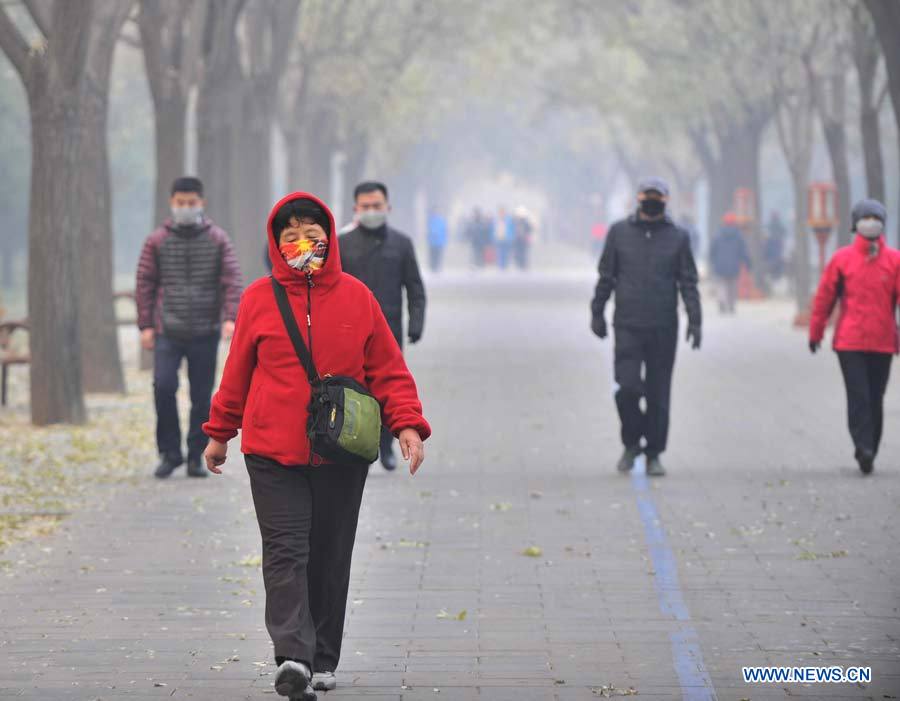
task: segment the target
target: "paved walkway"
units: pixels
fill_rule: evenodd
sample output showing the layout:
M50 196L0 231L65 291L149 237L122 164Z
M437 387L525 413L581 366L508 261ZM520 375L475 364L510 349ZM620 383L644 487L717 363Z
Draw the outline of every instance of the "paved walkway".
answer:
M617 424L611 394L610 348L587 331L591 274L451 274L432 284L426 340L409 353L435 433L424 468L416 478L371 469L356 552L339 690L327 697L375 700L461 699L569 701L631 695L661 699L900 698L900 563L896 512L900 495L900 391L889 389L883 456L869 480L858 475L849 449L837 363L829 352L810 358L802 335L790 329L791 307L777 304L745 306L737 318L719 319L709 304L703 351L694 354L680 344L667 478L655 481L616 474ZM163 484L148 479L98 496L98 508L69 518L55 535L2 553L9 564L0 577L0 698L66 699L162 698L273 699L271 650L264 626L258 535L243 464L235 448L223 477L190 482L182 474ZM866 685L746 685L741 678L742 665L871 665L874 680Z

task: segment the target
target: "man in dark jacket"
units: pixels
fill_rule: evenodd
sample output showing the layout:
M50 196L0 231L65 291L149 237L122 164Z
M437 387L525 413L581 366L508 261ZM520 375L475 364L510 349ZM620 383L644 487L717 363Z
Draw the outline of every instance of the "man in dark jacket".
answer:
M376 297L398 344L403 349L403 292L405 288L408 310L408 340L414 344L421 339L424 327L426 297L412 241L408 236L388 226L387 219L390 208L387 186L378 182L363 182L356 187L354 193L354 211L359 225L339 238L343 270L364 282ZM382 434L381 447L381 461L386 470L395 470L396 460L392 450L393 436L385 429Z
M667 444L671 381L678 335L677 297L680 292L686 307L688 318L687 340L698 350L701 342L701 311L697 273L688 233L677 225L664 213L670 189L661 178L648 178L640 183L637 213L611 226L599 265L600 276L592 303L592 331L602 339L608 335L604 311L611 294L615 291L615 360L616 402L622 425L621 436L625 449L618 463L618 470L628 472L642 451L647 455L647 475L661 476L666 473L659 459ZM642 396L646 403L646 412L639 406Z
M200 460L207 441L201 427L208 419L220 336L231 338L242 288L240 271L232 245L226 233L204 215L203 185L196 177L181 177L172 184L171 215L145 242L138 265L136 287L136 298L142 347L154 350L154 390L157 419L156 437L161 460L155 472L157 478L166 478L184 462L176 398L179 368L183 358L187 358L191 403L190 422L187 440L188 476L207 477L207 471Z
M710 260L713 273L721 281L721 288L719 300L719 309L724 313L734 314L736 310L739 277L743 265L748 271L751 267L751 260L741 230L737 227L738 219L734 212L727 212L722 219L723 224L712 244L710 251Z

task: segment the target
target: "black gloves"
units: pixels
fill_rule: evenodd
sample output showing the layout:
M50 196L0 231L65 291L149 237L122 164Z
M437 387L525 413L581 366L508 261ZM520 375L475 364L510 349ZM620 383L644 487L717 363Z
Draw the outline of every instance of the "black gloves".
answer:
M603 316L602 316L592 318L591 329L595 335L604 340L607 337L608 333L607 325Z
M420 333L408 333L408 339L411 344L416 344L421 340L422 334Z
M814 341L810 340L809 343L809 349L812 354L816 353L820 347L821 343L821 341Z
M700 326L692 325L688 327L686 335L686 340L691 342L692 349L696 350L700 348L702 336Z

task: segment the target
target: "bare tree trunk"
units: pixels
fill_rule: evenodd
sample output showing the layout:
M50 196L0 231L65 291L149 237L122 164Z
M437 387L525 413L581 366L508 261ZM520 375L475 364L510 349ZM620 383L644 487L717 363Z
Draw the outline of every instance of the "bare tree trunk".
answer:
M333 113L325 109L317 109L309 113L301 115L302 124L291 125L284 131L292 153L288 168L289 184L291 189L309 192L327 201L330 196L330 163L331 157L336 148L336 119Z
M236 132L240 127L239 118L243 105L240 75L234 72L226 72L219 75L212 75L205 78L200 87L197 111L197 143L198 175L203 180L210 216L229 234L233 233L237 218L234 194L238 188L233 178L239 163L233 148L240 141Z
M346 154L347 158L343 172L344 184L343 190L345 197L352 195L353 189L364 179L366 163L368 155L368 144L367 135L362 131L353 133L346 143Z
M209 0L205 41L206 47L203 79L200 84L197 109L197 143L198 175L204 182L210 215L227 232L232 233L237 220L237 209L234 196L238 186L235 176L240 166L233 146L239 142L240 118L243 108L243 83L239 59L239 47L236 31L237 22L244 4L243 0Z
M79 298L79 271L82 259L82 248L80 244L80 178L83 126L77 90L70 86L51 90L31 89L32 170L31 181L28 289L28 311L30 327L30 396L32 420L37 426L63 422L80 424L86 420L82 380L82 333Z
M83 332L82 374L85 392L125 392L125 385L118 343L118 328L115 315L113 281L113 246L111 192L107 137L108 95L113 55L120 31L132 6L132 0L108 0L95 10L93 31L97 34L90 49L82 99L84 135L80 160L82 213L81 248L91 253L82 257L80 284L80 315Z
M84 132L79 167L81 171L80 184L83 218L80 240L82 250L89 253L82 256L80 271L79 315L83 331L82 342L82 372L84 391L89 392L124 392L125 387L120 356L113 293L113 246L108 155L106 141L107 111L107 92L93 89L85 100L82 121Z
M95 34L91 29L96 10L92 0L73 3L57 0L51 3L36 3L25 5L42 37L29 43L11 20L4 7L0 5L0 46L16 69L26 89L30 111L32 160L29 221L28 306L30 330L30 387L32 422L39 425L63 422L84 423L86 416L82 385L82 323L79 300L79 276L84 250L80 237L83 229L82 162L86 118L84 112L86 65Z
M846 104L846 82L843 73L837 73L828 80L830 91L830 101L825 94L823 81L809 69L810 82L814 92L817 109L821 120L827 148L832 167L832 172L838 195L838 221L837 242L840 247L850 243L851 237L850 227L851 191L845 122Z
M170 214L171 185L175 179L185 174L184 169L186 143L185 132L187 109L187 99L179 94L170 98L155 101L155 149L156 171L155 200L155 223L162 223Z
M889 90L898 134L900 134L900 43L897 39L900 34L900 4L894 0L864 0L865 4L872 16L877 34L884 54L888 77ZM900 137L897 141L898 154L900 154Z
M246 89L243 110L243 127L238 141L234 146L239 159L242 176L236 194L237 213L236 228L232 235L242 270L247 280L252 280L262 275L265 252L265 224L271 203L271 161L272 115L269 103L260 92L268 94L266 86L250 86Z
M809 180L804 173L792 171L792 178L795 222L794 244L795 297L798 311L803 311L809 308L811 297L810 239L808 229L806 225L807 217L807 191Z
M860 97L860 127L865 165L868 196L884 202L886 194L885 174L881 145L880 120L879 115L882 101L876 96L876 78L881 55L877 45L872 44L877 40L869 14L860 4L853 7L853 29L852 33L853 57L857 72Z

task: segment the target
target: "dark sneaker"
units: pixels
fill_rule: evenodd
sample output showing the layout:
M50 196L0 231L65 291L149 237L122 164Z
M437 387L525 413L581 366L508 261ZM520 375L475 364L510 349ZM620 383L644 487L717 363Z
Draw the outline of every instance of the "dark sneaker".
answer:
M183 464L183 460L180 456L176 457L172 456L162 456L161 460L154 473L155 477L162 479L168 478L179 466Z
M200 458L189 458L187 465L187 473L189 477L204 478L208 476L208 471Z
M648 455L646 465L646 474L649 476L660 477L665 475L666 471L660 461L658 456L649 457Z
M624 473L628 472L633 469L635 461L640 454L641 453L640 448L635 447L625 449L617 464L617 471Z
M866 475L871 474L874 467L874 455L868 451L862 451L857 454L857 459L861 472Z
M305 664L291 660L287 660L280 665L275 673L274 686L275 690L279 695L288 697L292 701L316 701L317 697L311 685L311 675L309 669Z
M314 690L319 691L330 691L336 689L336 678L334 672L316 672L312 678L312 682Z
M397 466L397 462L392 450L389 449L381 452L381 463L386 471L394 471Z

